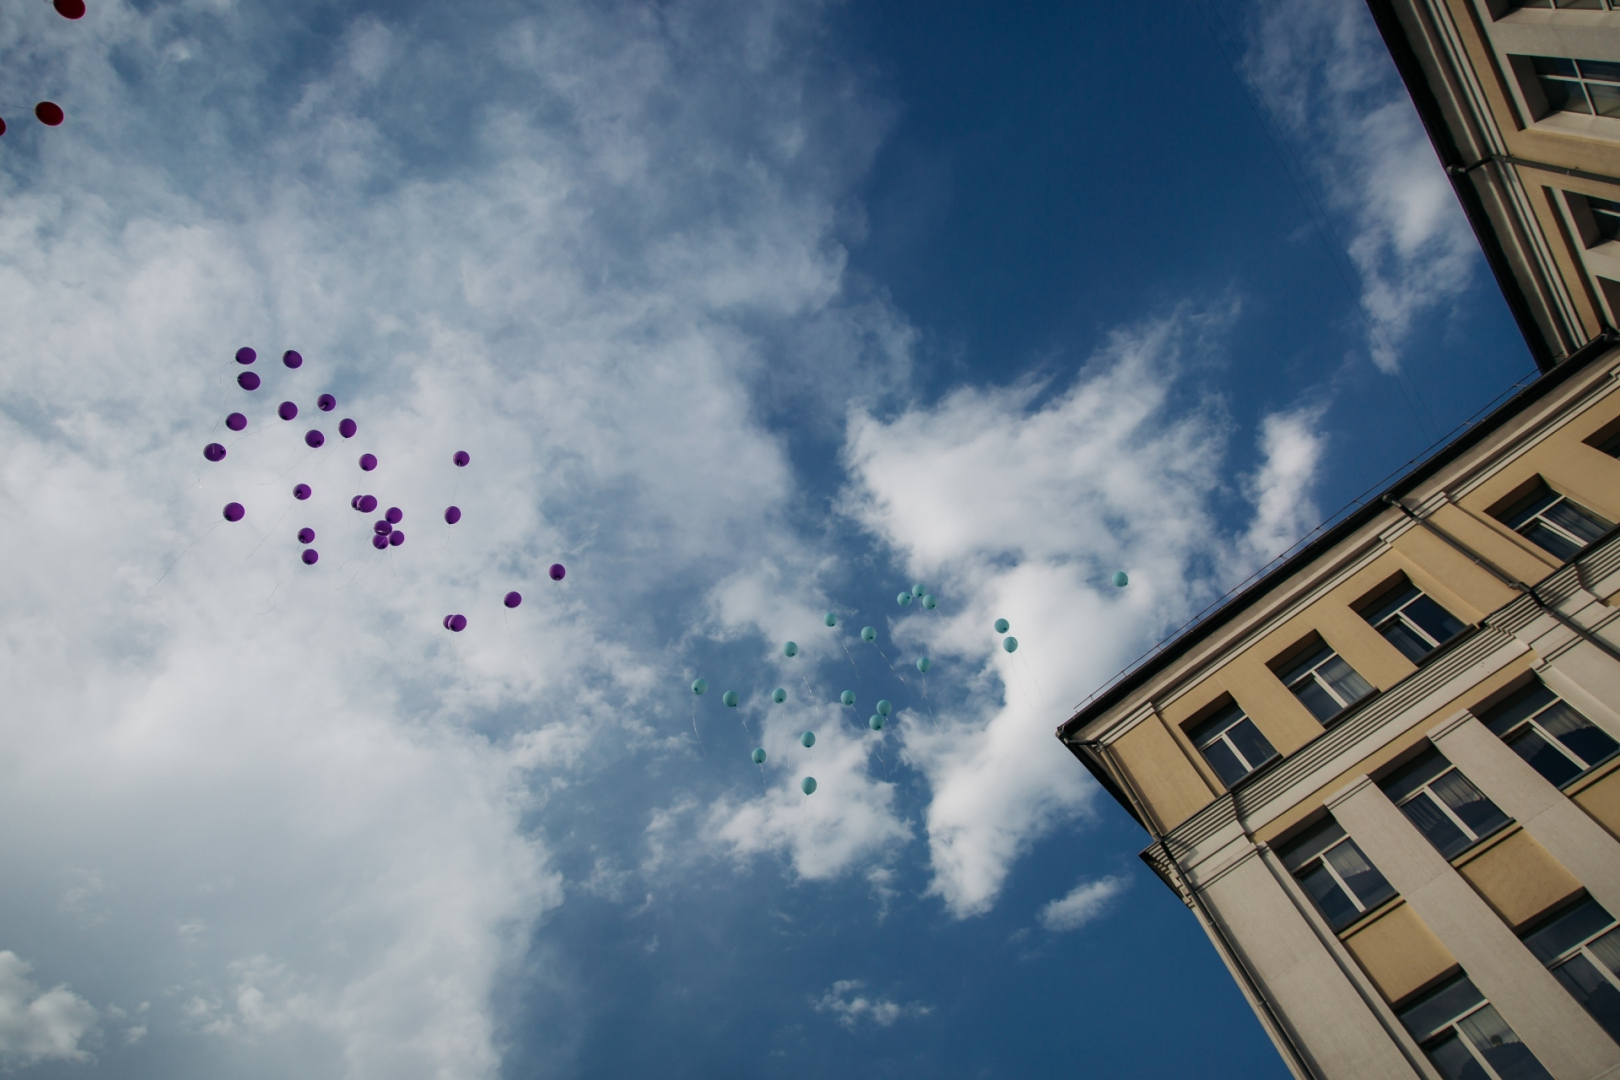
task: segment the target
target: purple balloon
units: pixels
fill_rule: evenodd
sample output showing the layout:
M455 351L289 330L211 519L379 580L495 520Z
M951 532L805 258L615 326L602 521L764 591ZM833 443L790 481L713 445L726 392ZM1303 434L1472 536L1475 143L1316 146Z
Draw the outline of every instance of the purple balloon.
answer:
M389 507L385 513L386 520L392 524L397 524L402 520L403 512L397 507Z
M509 609L513 609L517 607L521 604L522 600L521 594L516 591L511 591L506 594L503 600L504 605Z
M453 461L456 466L460 467L464 467L470 463L470 455L465 451L457 451L453 454Z
M359 511L359 504L362 496L357 495L351 499L351 508Z
M560 564L553 564L549 569L549 575L552 580L557 581L563 580L566 574L566 570L564 566Z
M389 539L390 546L401 546L405 541L405 535L402 531L396 530L390 534Z
M309 565L313 565L318 561L319 555L315 548L306 548L302 553L301 557L304 564Z
M226 425L230 430L238 432L244 430L247 425L247 419L244 414L233 412L227 416L225 421Z
M297 534L297 538L300 543L304 545L309 545L315 540L316 536L315 530L307 526L300 529Z
M324 435L319 429L311 429L306 434L304 440L309 447L314 448L318 448L324 445Z
M250 365L254 363L257 357L256 351L250 347L242 347L237 350L235 354L235 359L239 364L246 365Z
M459 522L462 517L462 513L459 507L452 505L445 510L444 515L444 519L447 524L453 525Z
M353 419L345 418L340 421L339 428L340 435L345 439L353 437L357 432L357 424Z
M378 501L375 496L367 494L359 497L358 509L363 513L369 514L375 510L378 504Z
M287 350L284 354L282 359L285 366L290 369L296 369L302 366L303 360L302 354L295 350Z
M301 483L296 485L293 490L294 497L299 500L306 500L312 496L312 490L309 485Z
M392 524L385 520L378 520L374 525L374 533L384 536L389 535L392 531Z
M255 372L248 371L240 374L237 380L239 384L244 390L251 391L257 390L261 384L261 379Z
M337 403L335 397L329 393L320 395L317 400L317 406L322 411L332 411L335 407Z
M223 512L224 519L229 522L236 522L241 520L245 515L245 509L240 503L232 502L225 505Z
M278 408L278 414L283 421L290 421L296 418L298 414L298 408L294 402L288 401L283 401Z
M218 443L208 443L204 449L204 455L207 460L211 462L217 462L223 460L227 454L226 448L222 445Z
M372 537L372 544L377 550L382 550L388 548L388 536L379 534Z
M359 466L364 471L373 471L377 466L378 462L376 456L367 452L359 458Z
M449 628L454 632L460 632L466 628L467 620L465 616L460 614L450 616L448 624Z

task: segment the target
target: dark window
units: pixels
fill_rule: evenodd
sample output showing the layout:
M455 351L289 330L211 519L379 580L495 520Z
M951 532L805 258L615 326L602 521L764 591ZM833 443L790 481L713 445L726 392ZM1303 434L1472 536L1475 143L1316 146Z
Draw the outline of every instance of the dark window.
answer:
M1379 786L1448 860L1510 823L1510 819L1457 770L1438 750L1432 747L1383 781Z
M1465 975L1460 974L1400 1010L1399 1017L1442 1076L1450 1080L1551 1080L1549 1073Z
M1620 744L1606 732L1594 725L1537 679L1528 686L1480 715L1480 719L1550 783L1561 787L1614 755L1620 748Z
M1612 527L1611 523L1540 482L1534 490L1497 516L1506 525L1563 561L1570 559Z
M1620 1042L1620 931L1614 918L1597 902L1587 898L1542 924L1523 937L1526 945L1612 1037Z
M1529 57L1531 64L1551 110L1620 117L1620 63L1552 57Z
M1314 900L1334 930L1341 929L1396 895L1394 889L1335 820L1330 817L1279 849L1279 857Z
M1604 240L1611 241L1620 240L1620 203L1591 196L1584 196L1592 214L1599 236Z
M1320 722L1325 723L1353 704L1372 693L1373 687L1326 644L1319 642L1279 673L1279 677Z
M1620 10L1620 0L1557 0L1510 0L1507 6L1507 10L1533 9L1590 10Z
M1221 709L1188 732L1189 737L1228 787L1277 755L1274 748L1238 705L1232 703Z
M1398 583L1361 610L1363 617L1412 662L1417 663L1462 631L1466 626L1403 577Z

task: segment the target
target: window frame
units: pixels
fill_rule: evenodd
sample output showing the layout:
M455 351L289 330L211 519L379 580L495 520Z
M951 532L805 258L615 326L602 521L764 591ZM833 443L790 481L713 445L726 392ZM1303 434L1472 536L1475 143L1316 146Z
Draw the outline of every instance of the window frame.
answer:
M1559 560L1561 564L1569 562L1615 528L1614 524L1566 494L1552 487L1543 477L1537 476L1525 491L1491 512L1491 516L1514 533ZM1578 517L1586 519L1598 531L1590 540L1576 535L1565 526L1546 516L1547 512L1566 503ZM1537 526L1555 535L1574 548L1567 553L1547 545L1533 535Z
M1463 971L1458 972L1396 1011L1398 1018L1437 1070L1441 1069L1440 1063L1433 1060L1433 1051L1454 1038L1464 1049L1489 1080L1503 1080L1502 1074L1491 1064L1466 1030L1460 1027L1464 1021L1489 1009L1541 1070L1543 1077L1551 1078L1545 1067L1484 995ZM1413 1030L1406 1020L1407 1015L1420 1006L1427 1004L1462 983L1467 983L1477 1000L1454 1014L1447 1021L1431 1027L1425 1035Z
M1279 859L1335 933L1339 933L1401 895L1335 819L1328 816L1275 848ZM1388 891L1386 895L1375 894L1370 902L1354 888L1328 856L1347 844L1378 877ZM1305 876L1318 868L1323 870L1355 910L1354 916L1340 923L1325 909L1305 881Z
M1545 967L1574 998L1574 993L1558 974L1560 969L1571 963L1578 957L1582 958L1620 995L1620 974L1590 947L1608 936L1620 934L1620 921L1587 894L1575 902L1567 905L1549 917L1541 919L1530 929L1520 935L1527 945L1530 938L1589 904L1608 917L1608 922L1542 962ZM1609 1027L1581 1000L1584 1010L1607 1031Z
M1367 680L1320 634L1314 634L1305 644L1284 654L1288 658L1285 663L1273 662L1271 670L1288 690L1325 729L1340 719L1356 706L1378 694L1378 689ZM1334 660L1339 660L1348 670L1351 676L1365 685L1368 689L1355 699L1347 700L1319 671ZM1298 688L1308 682L1326 694L1340 707L1326 716L1318 715Z
M1255 722L1235 700L1226 695L1220 704L1201 718L1183 728L1185 735L1229 791L1233 789L1270 764L1280 759L1281 755ZM1243 723L1249 724L1255 735L1271 754L1257 762L1250 763L1248 756L1230 733ZM1219 742L1246 770L1239 775L1229 779L1224 775L1220 766L1210 756L1207 748ZM1224 720L1228 721L1212 737L1206 730Z
M1545 744L1578 768L1573 775L1562 781L1555 781L1537 769L1538 773L1561 790L1579 781L1620 754L1620 741L1560 696L1538 677L1532 676L1532 681L1491 706L1478 711L1477 718L1510 749L1534 769L1536 764L1518 750L1518 743L1531 731ZM1609 739L1615 745L1604 757L1588 762L1538 720L1560 706L1570 711L1586 725ZM1538 691L1545 692L1550 700L1526 715L1516 719L1504 729L1499 729L1500 718L1491 716L1513 708Z
M1448 758L1431 744L1427 749L1404 763L1379 782L1380 789L1413 825L1448 862L1455 860L1514 824L1514 819L1503 811ZM1502 819L1486 833L1480 833L1463 819L1440 794L1435 785L1453 773ZM1467 842L1460 848L1448 854L1405 808L1420 797L1426 798L1454 828L1458 830ZM1408 779L1407 768L1418 773L1417 763L1432 756L1445 766L1398 798L1390 794L1389 789L1398 780L1403 783Z
M1446 645L1456 640L1468 630L1469 626L1413 582L1404 571L1355 606L1357 613L1393 647L1415 665L1421 666ZM1427 601L1459 627L1443 640L1437 639L1431 631L1419 623L1408 611L1420 601ZM1414 657L1394 639L1388 629L1395 622L1428 646L1420 656Z

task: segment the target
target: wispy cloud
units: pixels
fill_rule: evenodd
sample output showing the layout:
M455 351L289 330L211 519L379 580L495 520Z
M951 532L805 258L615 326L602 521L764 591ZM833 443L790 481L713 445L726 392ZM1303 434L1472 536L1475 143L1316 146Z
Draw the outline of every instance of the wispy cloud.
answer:
M1244 74L1306 164L1306 191L1326 191L1327 206L1359 279L1360 302L1373 327L1366 345L1375 363L1387 373L1399 369L1401 349L1418 318L1445 307L1468 287L1480 259L1476 242L1364 4L1356 0L1328 0L1307 4L1259 0L1248 22Z
M899 1003L886 997L870 996L864 993L865 983L859 980L838 980L814 1004L816 1011L833 1014L841 1025L852 1030L865 1026L887 1028L902 1019L926 1016L932 1011L931 1007L917 1002Z
M83 1044L89 1039L98 1021L97 1009L63 985L44 991L29 977L33 967L10 950L0 951L0 1061L12 1066L29 1065L51 1060L86 1061L91 1056Z
M1105 914L1115 899L1128 889L1131 883L1129 878L1110 875L1080 883L1066 895L1045 905L1038 915L1043 928L1053 932L1066 932L1078 929Z

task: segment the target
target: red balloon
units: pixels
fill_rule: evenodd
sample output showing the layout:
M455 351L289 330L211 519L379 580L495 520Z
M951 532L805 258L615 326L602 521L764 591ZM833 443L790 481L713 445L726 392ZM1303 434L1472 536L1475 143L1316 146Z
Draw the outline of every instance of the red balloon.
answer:
M86 6L83 0L54 0L54 8L59 14L68 19L75 20L82 18L86 12Z
M45 125L54 127L63 123L65 115L61 107L51 101L43 101L37 104L34 111L37 118Z

